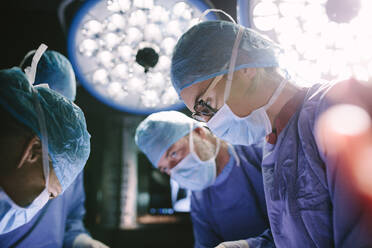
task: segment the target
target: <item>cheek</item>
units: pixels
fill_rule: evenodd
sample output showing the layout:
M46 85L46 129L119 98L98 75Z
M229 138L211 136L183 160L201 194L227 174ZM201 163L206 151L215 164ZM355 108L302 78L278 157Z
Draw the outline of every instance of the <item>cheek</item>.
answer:
M43 191L45 187L45 183L43 178L40 177L38 173L29 173L24 179L22 184L18 187L25 189L24 193L25 193L24 197L26 202L29 204Z
M189 88L185 88L181 93L181 98L182 100L190 111L193 112L194 112L194 110L195 96L189 90Z
M224 97L225 87L226 81L224 80L220 82L211 93L211 97L213 102L214 108L219 109L224 105Z
M195 143L195 151L200 159L203 161L209 160L214 154L213 151L213 146L210 142L203 140L197 140Z
M38 169L34 168L33 173L30 173L30 175L34 175L29 177L30 187L30 188L34 189L32 191L36 196L38 195L44 190L45 186L45 178L44 178L42 166L41 165Z

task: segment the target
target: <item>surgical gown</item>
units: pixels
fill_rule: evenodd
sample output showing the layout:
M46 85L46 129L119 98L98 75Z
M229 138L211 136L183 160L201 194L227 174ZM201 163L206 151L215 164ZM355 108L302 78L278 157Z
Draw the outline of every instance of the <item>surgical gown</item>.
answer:
M201 191L193 191L191 199L191 212L195 241L195 248L213 247L224 241L247 240L251 247L273 247L272 239L266 233L262 236L260 236L269 226L267 215L261 171L262 147L254 147L234 146L236 153L240 160L240 167L236 162L230 151L230 160L216 180L213 185Z
M85 196L83 184L83 175L81 172L74 182L66 190L63 194L49 201L30 222L10 232L0 236L0 248L15 247L33 247L44 248L67 247L71 247L76 236L82 233L87 233L83 224L83 219L85 212L84 202L85 200Z
M265 144L262 166L266 201L272 234L277 247L316 247L320 248L337 247L372 247L372 234L368 235L364 225L366 213L364 205L352 189L352 185L345 172L337 159L329 159L326 154L319 151L314 132L314 126L320 114L335 104L328 96L329 91L335 86L328 84L319 84L303 91L303 99L299 103L298 107L278 136L275 145Z

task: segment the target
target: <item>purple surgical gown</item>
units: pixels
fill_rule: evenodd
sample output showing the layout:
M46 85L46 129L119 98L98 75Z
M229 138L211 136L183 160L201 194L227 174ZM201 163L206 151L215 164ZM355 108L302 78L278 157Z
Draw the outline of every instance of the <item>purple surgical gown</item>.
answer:
M23 247L28 248L33 247L44 248L67 247L72 247L72 244L77 235L88 232L84 229L83 218L86 210L84 206L85 196L83 182L83 173L80 173L76 179L63 194L49 201L30 222L6 234L0 235L0 248L15 247Z
M253 146L249 147L239 146L234 146L236 153L240 160L240 167L231 154L231 147L230 149L230 159L213 185L201 191L193 191L191 199L191 212L196 248L213 247L224 241L247 240L251 247L274 247L271 235L270 234L266 208L261 170L260 166L262 158L262 146L258 147ZM263 235L260 234L267 230Z
M364 206L358 197L352 190L352 182L345 180L345 172L337 159L330 160L327 156L319 151L314 132L314 126L320 114L335 104L327 96L328 91L333 87L329 84L319 84L305 90L304 99L279 135L275 145L265 144L262 166L266 201L272 234L277 247L294 248L316 247L320 248L337 247L372 247L372 235L365 234L368 230L364 229L366 211Z

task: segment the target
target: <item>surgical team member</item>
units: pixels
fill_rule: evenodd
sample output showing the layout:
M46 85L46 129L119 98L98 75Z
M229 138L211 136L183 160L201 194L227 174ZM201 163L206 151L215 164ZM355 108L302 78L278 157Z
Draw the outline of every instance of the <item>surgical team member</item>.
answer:
M71 184L83 168L90 152L90 136L86 129L86 125L83 113L78 107L57 93L47 88L39 86L33 87L29 82L24 73L17 67L0 71L0 84L1 132L1 146L0 153L2 160L0 178L1 195L0 208L0 234L7 233L30 221L35 215L46 203L50 197L55 197L65 191Z
M213 247L219 244L220 248L239 247L273 247L273 242L268 231L261 236L256 237L268 229L268 224L260 166L262 148L258 146L245 147L241 146L232 146L216 137L201 123L194 120L179 112L173 111L166 111L149 115L137 128L135 138L136 144L147 156L153 165L161 171L168 174L182 187L193 191L191 199L191 214L193 225L196 248Z
M84 227L83 220L85 212L84 202L85 198L83 179L83 170L76 178L63 194L55 199L51 199L38 213L30 222L6 234L0 236L0 247L32 247L41 239L49 240L48 246L53 247L106 247L105 245L91 238ZM55 51L48 50L43 54L38 63L36 73L34 85L38 85L43 83L47 83L49 87L64 96L71 101L75 101L76 91L76 85L75 76L71 65L67 58L61 54ZM24 58L20 66L24 69L31 64L35 51L31 51ZM57 226L57 228L49 228L52 226Z
M174 50L171 67L172 83L190 110L200 119L204 119L213 133L229 142L248 145L256 142L267 136L267 142L264 149L262 168L266 201L272 234L277 247L372 247L371 229L366 229L368 208L352 190L353 186L345 170L340 166L337 159L329 160L327 152L319 151L319 144L314 135L314 126L320 114L336 103L328 97L329 92L337 91L337 85L323 84L316 84L310 88L301 88L278 70L279 64L274 43L250 29L226 21L210 21L197 24L181 36Z
M63 247L71 247L77 236L83 239L82 233L86 233L82 223L82 219L85 211L83 206L84 200L81 171L89 155L90 148L89 135L87 131L84 116L80 109L71 102L52 90L38 86L34 88L39 94L41 108L47 113L45 118L49 147L49 156L53 165L50 170L54 172L54 166L58 166L60 178L56 172L53 178L58 184L61 180L68 182L65 186L64 192L61 196L51 200L45 204L39 204L32 212L29 205L23 209L9 199L3 198L1 202L1 215L2 231L0 237L0 247ZM9 70L3 70L1 74L2 92L1 100L2 110L2 116L6 117L1 130L5 130L8 134L1 144L4 147L17 148L5 163L12 172L6 172L1 180L5 182L21 175L36 182L35 177L37 162L32 167L28 164L22 165L21 169L29 167L30 171L34 167L35 172L19 171L12 169L17 161L18 153L24 153L21 141L27 144L31 136L40 143L38 133L42 133L36 120L41 116L36 107L34 90L21 70L15 67ZM70 77L60 77L69 68L56 64L54 60L58 59L66 63L67 59L55 52L48 52L41 58L44 62L46 56L49 63L40 63L36 72L36 84L40 81L39 71L49 70L55 80L50 85L60 83L67 84L65 88L71 87L70 80L75 88L75 80ZM4 195L13 193L13 189L9 190ZM44 82L51 82L47 78L43 77ZM28 185L21 185L21 189ZM32 156L40 155L36 153Z

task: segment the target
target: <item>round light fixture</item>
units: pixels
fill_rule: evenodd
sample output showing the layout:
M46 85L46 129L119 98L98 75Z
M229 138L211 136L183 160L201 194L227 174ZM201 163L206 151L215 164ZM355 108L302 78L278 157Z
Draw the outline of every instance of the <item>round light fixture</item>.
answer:
M204 1L154 0L90 0L85 3L77 13L72 22L68 39L68 53L77 76L82 85L96 98L110 106L122 111L139 114L147 114L162 110L179 109L184 107L170 81L170 67L172 51L179 37L191 26L197 23L202 12L210 7ZM208 19L216 19L215 15L211 13L204 18Z
M317 82L321 79L331 80L345 78L352 76L364 80L372 76L372 53L369 52L372 39L372 31L368 26L372 19L372 1L367 0L261 0L255 0L251 6L251 22L253 27L278 42L285 51L281 59L282 66L289 69L292 74L299 76L308 80L307 86Z

